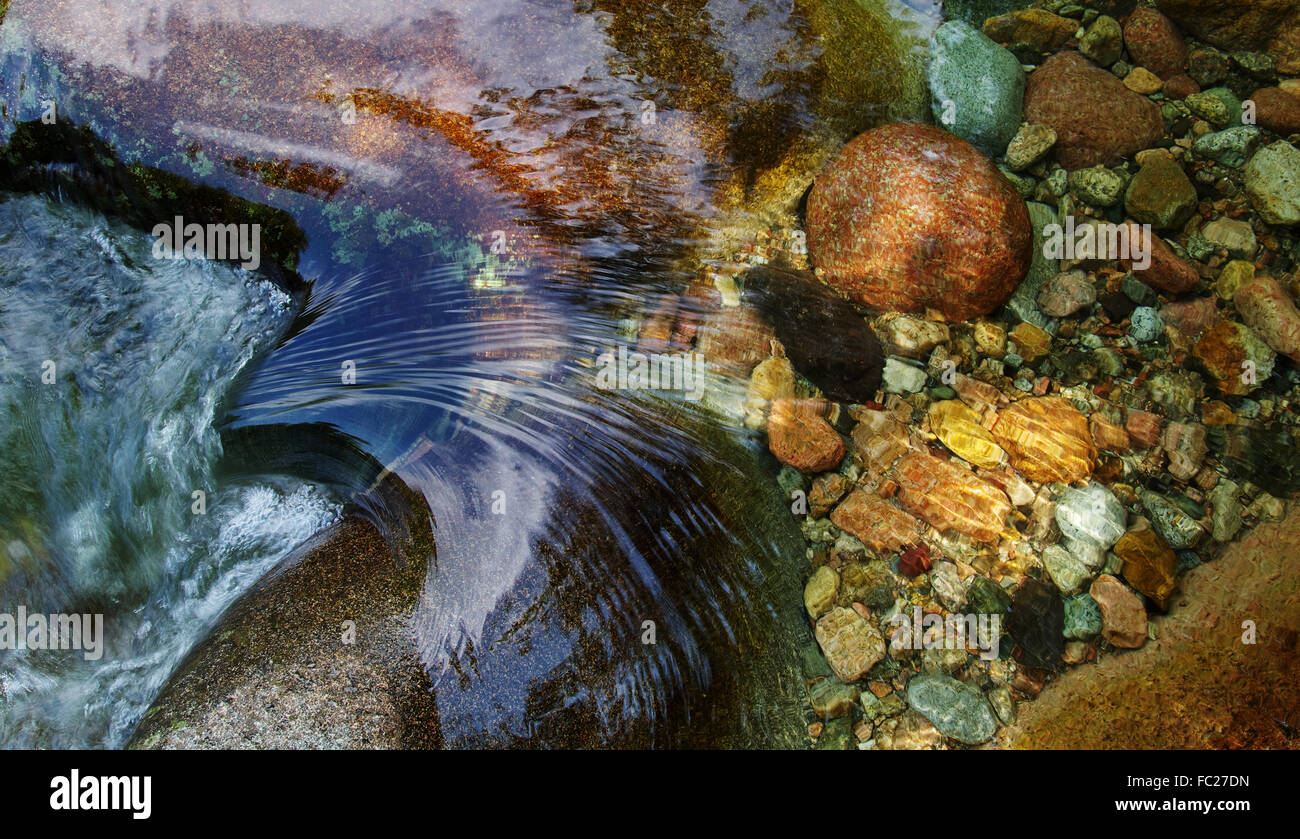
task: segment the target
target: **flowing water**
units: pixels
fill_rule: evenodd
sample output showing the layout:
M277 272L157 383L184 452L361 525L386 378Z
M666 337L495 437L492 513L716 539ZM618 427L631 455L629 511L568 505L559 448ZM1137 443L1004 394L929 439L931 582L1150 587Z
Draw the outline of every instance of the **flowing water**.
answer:
M71 124L89 126L124 158L287 211L306 237L290 261L308 285L291 295L263 276L224 263L152 260L149 235L61 199L60 184L95 182L93 155L51 165L52 178L0 204L3 474L0 526L9 559L0 594L31 609L105 613L107 649L99 662L50 653L0 653L0 745L120 746L176 666L239 597L297 545L352 511L375 523L400 554L426 519L437 543L410 627L450 744L725 742L720 735L677 732L735 727L747 745L794 745L802 735L795 649L807 631L798 614L799 529L770 487L771 460L730 418L681 394L628 394L593 387L595 359L624 344L654 301L684 289L721 236L790 212L811 171L857 129L924 108L911 52L924 37L928 4L834 2L512 3L465 11L459 4L199 3L49 3L18 1L1 30L6 131L38 119L47 96ZM375 489L392 475L422 499L412 508ZM643 654L638 641L644 620L656 620L662 643ZM581 738L556 721L569 714L589 727ZM43 361L55 362L55 384L41 384ZM206 514L193 513L193 491L205 491Z

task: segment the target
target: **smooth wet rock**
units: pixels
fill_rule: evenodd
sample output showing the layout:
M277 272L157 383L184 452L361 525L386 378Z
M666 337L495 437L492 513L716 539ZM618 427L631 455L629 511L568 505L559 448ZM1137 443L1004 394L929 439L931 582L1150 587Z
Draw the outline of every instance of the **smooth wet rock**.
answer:
M909 710L899 715L889 718L880 724L875 734L878 748L882 750L901 750L911 751L935 749L943 745L943 735L930 720L913 710Z
M861 691L855 686L844 684L834 679L823 679L814 686L810 693L810 700L814 712L824 720L828 720L848 716L857 704Z
M1219 543L1230 542L1237 534L1243 525L1242 514L1244 508L1240 502L1240 488L1238 484L1223 477L1209 494L1209 500L1211 508L1212 538Z
M1162 419L1154 413L1142 411L1130 411L1126 417L1125 428L1132 442L1136 443L1139 448L1149 448L1158 442L1163 424Z
M1248 125L1237 125L1221 131L1204 134L1194 141L1192 149L1197 156L1215 161L1232 168L1243 167L1256 151L1263 138L1263 134L1257 127Z
M1177 588L1177 559L1173 551L1152 529L1144 527L1129 532L1115 544L1114 552L1123 562L1122 575L1131 587L1145 595L1163 611L1167 609Z
M1143 343L1149 343L1157 340L1163 335L1164 325L1159 313L1155 308L1141 306L1135 308L1130 317L1129 333L1136 342Z
M1067 489L1056 502L1055 519L1064 537L1070 541L1093 546L1103 551L1110 548L1125 532L1126 522L1126 513L1118 498L1104 484L1093 482L1083 487Z
M887 359L883 370L882 379L883 389L888 393L906 394L919 392L924 388L927 378L926 370L918 364L908 362L891 356Z
M1076 52L1066 51L1053 56L1037 68L1029 78L1025 98L1025 120L1049 126L1057 133L1056 158L1065 168L1073 170L1098 165L1113 165L1121 159L1153 145L1165 133L1159 107L1149 100L1127 89L1119 79L1094 65Z
M1124 78L1124 83L1127 88L1141 95L1150 95L1161 91L1164 86L1163 80L1157 75L1142 67L1134 67Z
M1173 549L1184 549L1194 547L1200 542L1204 532L1199 523L1168 498L1149 490L1140 490L1139 497L1150 518L1153 530Z
M1073 37L1078 26L1075 21L1037 8L1018 10L986 20L983 25L983 33L999 44L1025 44L1031 46L1040 53L1057 50Z
M1096 456L1085 418L1066 401L1058 397L1025 398L999 413L997 421L991 430L994 437L1008 454L1013 467L1031 480L1046 482L1057 481L1068 483L1083 479L1091 473Z
M1085 56L1102 67L1108 67L1118 61L1124 49L1123 32L1119 24L1114 18L1104 14L1097 17L1087 29L1083 37L1079 39L1079 51Z
M1202 228L1201 233L1214 246L1228 251L1229 256L1235 259L1249 260L1253 258L1257 247L1256 238L1250 224L1244 220L1221 217L1210 222Z
M817 621L816 638L831 668L842 682L849 683L860 679L885 656L885 642L877 629L866 622L852 609L837 607Z
M1243 396L1257 389L1272 373L1276 356L1273 350L1257 337L1248 327L1225 318L1220 320L1200 338L1193 350L1193 356L1199 360L1217 388L1227 394Z
M997 542L1011 508L1009 500L1001 490L978 477L970 471L925 453L917 452L902 457L896 468L896 478L900 486L899 501L904 509L941 531L955 530L983 542Z
M1089 416L1089 430L1095 445L1099 450L1120 453L1129 451L1130 445L1130 439L1126 429L1099 412ZM1122 366L1116 371L1108 371L1108 375L1118 375L1122 370Z
M748 270L744 276L746 301L751 301L765 324L769 325L796 370L819 387L828 398L842 402L864 402L873 399L881 383L885 355L876 337L854 306L837 295L808 272L799 272L763 266Z
M1234 297L1234 302L1242 318L1255 334L1277 352L1300 362L1300 313L1288 294L1271 275L1259 274L1238 288Z
M957 611L965 605L966 599L966 590L956 566L951 562L942 561L935 564L930 574L930 583L935 594L943 605L951 611Z
M1102 575L1090 587L1089 594L1099 607L1102 621L1102 637L1113 646L1132 649L1140 648L1147 639L1147 615L1141 599L1114 576Z
M1200 284L1200 276L1196 268L1175 253L1163 239L1132 222L1127 222L1127 227L1130 244L1130 258L1126 258L1121 254L1120 262L1145 284L1171 294L1184 294L1197 288ZM1133 258L1140 252L1146 254L1150 261L1145 269L1138 267L1140 260Z
M1166 426L1162 440L1162 444L1169 458L1168 470L1173 477L1185 481L1190 480L1198 471L1208 451L1205 427L1198 423L1171 422Z
M1255 91L1249 98L1256 104L1256 123L1284 137L1300 133L1300 95L1293 95L1278 87L1269 87Z
M1190 94L1183 100L1188 109L1196 116L1221 129L1241 122L1242 109L1239 101L1227 88L1215 87L1198 93Z
M1195 188L1179 164L1171 158L1160 155L1150 157L1130 182L1125 197L1125 209L1129 216L1140 223L1149 224L1160 230L1172 230L1180 228L1191 216L1197 206L1197 194Z
M1058 318L1073 315L1081 309L1096 302L1096 288L1083 271L1071 271L1059 274L1048 281L1038 297L1038 306L1048 316Z
M932 403L928 414L931 430L943 444L964 460L974 465L989 468L998 466L1005 458L1005 453L982 424L976 412L958 400L945 400Z
M951 338L949 325L912 315L886 315L877 319L874 323L874 329L886 351L891 354L901 355L917 359L926 357L938 345L947 343Z
M844 458L845 448L843 440L821 414L824 402L785 399L774 402L767 427L769 448L778 460L805 473L816 473L833 469Z
M1063 594L1070 594L1078 591L1092 576L1092 570L1083 562L1060 545L1053 545L1044 549L1042 555L1043 566L1052 581Z
M1252 280L1255 274L1255 269L1252 263L1242 260L1232 260L1224 266L1215 284L1215 290L1219 297L1226 301L1232 301L1238 288Z
M1253 206L1266 223L1281 225L1300 225L1300 150L1285 141L1278 141L1256 152L1243 169L1245 188Z
M1020 121L1025 83L1025 76L1016 57L975 28L961 21L950 21L937 28L931 38L931 54L928 72L934 117L937 123L957 136L965 139L990 158L999 156L1017 131Z
M1126 21L1123 32L1125 44L1134 63L1147 69L1164 79L1182 73L1187 66L1188 58L1186 44L1174 24L1163 13L1148 7L1140 7Z
M1048 320L1037 307L1037 297L1048 280L1059 272L1059 261L1046 255L1046 228L1057 223L1056 211L1047 205L1030 201L1027 205L1033 229L1033 240L1031 264L1024 280L1019 284L1006 304L1006 308L1022 321L1040 329L1048 325Z
M805 585L804 594L804 604L809 617L816 620L831 609L834 605L839 587L839 574L833 569L828 566L822 566L816 570Z
M909 706L932 722L941 733L968 745L975 745L990 740L996 730L996 721L992 711L979 689L948 676L939 674L925 674L912 677L908 684L907 695Z
M1014 171L1024 171L1044 159L1055 145L1057 138L1055 131L1048 126L1027 123L1021 125L1006 147L1005 159L1008 167Z
M920 522L883 499L862 489L854 489L830 515L832 523L854 536L873 549L879 551L899 551L912 544L917 540L920 530Z
M1011 612L1006 621L1006 632L1020 648L1020 662L1029 666L1050 671L1059 669L1064 648L1064 619L1063 602L1055 587L1032 578L1025 581L1014 595Z
M1025 203L1002 174L970 144L938 128L917 124L893 124L869 131L853 139L816 179L807 201L808 251L813 264L822 270L828 283L851 299L880 309L905 312L933 307L955 322L986 314L1004 301L1027 274L1031 258L1032 231Z
M1218 47L1235 50L1264 50L1276 59L1278 73L1300 74L1300 8L1291 0L1237 0L1227 3L1217 0L1158 0L1157 6L1189 34Z

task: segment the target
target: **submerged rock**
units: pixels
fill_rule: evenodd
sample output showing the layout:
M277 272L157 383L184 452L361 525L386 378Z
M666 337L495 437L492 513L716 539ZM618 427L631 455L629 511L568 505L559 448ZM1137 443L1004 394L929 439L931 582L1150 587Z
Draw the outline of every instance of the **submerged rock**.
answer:
M1129 532L1114 545L1114 552L1123 561L1122 576L1133 588L1150 598L1162 611L1167 610L1177 587L1177 572L1178 562L1173 550L1150 528L1141 528Z
M997 157L1004 151L1020 124L1025 78L1019 62L1015 57L972 26L960 21L949 21L938 28L932 36L929 78L934 118L942 127L972 144L990 158Z
M977 477L968 470L924 453L918 452L903 457L898 463L896 474L900 487L899 500L904 509L927 522L940 531L951 530L966 534L981 542L996 542L1005 526L1005 518L1011 511L1010 502L1001 490Z
M1100 609L1102 626L1101 633L1103 638L1113 646L1133 649L1141 647L1147 638L1147 615L1140 599L1118 579L1109 575L1101 575L1091 586L1089 593Z
M782 399L773 404L767 427L769 448L778 460L805 473L823 472L835 467L844 458L845 446L841 437L821 415L823 403L798 400Z
M975 745L991 740L996 730L996 720L982 693L973 686L942 674L924 674L913 677L908 683L907 696L909 705L932 723L944 735L969 745Z
M1125 44L1134 63L1151 71L1165 80L1186 70L1188 59L1186 44L1172 21L1159 11L1149 7L1143 7L1134 11L1125 24L1123 33Z
M1090 474L1097 455L1088 430L1087 419L1060 397L1025 398L1000 412L991 433L1008 453L1013 467L1032 480L1044 482L1059 481L1068 483L1081 480Z
M853 682L863 677L868 671L885 657L885 642L877 629L869 624L852 609L837 607L817 621L816 637L831 668L842 682Z
M1244 185L1253 205L1263 220L1270 224L1285 225L1300 225L1300 150L1285 141L1279 141L1256 152L1244 168Z
M1095 66L1077 52L1067 51L1052 56L1029 76L1025 98L1025 120L1051 127L1058 135L1054 153L1061 164L1071 170L1098 165L1114 165L1122 158L1152 146L1165 132L1159 108L1155 103L1129 90L1112 74Z
M927 306L937 309L951 320L965 320L987 313L1003 302L1025 275L1031 260L1032 232L1025 203L1002 174L970 144L942 130L921 124L892 124L855 137L817 178L808 199L808 246L810 258L835 289L864 304L892 311L918 311Z
M746 301L752 301L761 317L772 329L794 367L833 400L859 403L873 400L881 385L884 356L880 343L853 305L837 295L808 272L798 272L765 266L752 269L744 275Z
M1055 588L1031 578L1024 582L1014 596L1010 614L1006 621L1006 632L1020 648L1020 661L1029 666L1051 671L1059 670L1064 649L1064 605Z

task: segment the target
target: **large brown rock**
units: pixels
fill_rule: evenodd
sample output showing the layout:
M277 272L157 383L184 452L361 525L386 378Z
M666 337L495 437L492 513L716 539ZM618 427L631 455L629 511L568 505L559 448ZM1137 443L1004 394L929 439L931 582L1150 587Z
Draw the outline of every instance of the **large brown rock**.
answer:
M1255 91L1250 98L1255 102L1257 124L1286 137L1300 132L1300 97L1287 92L1279 87L1268 87Z
M1124 25L1124 39L1134 64L1145 68L1165 79L1181 74L1186 70L1188 57L1186 45L1180 33L1170 19L1156 9L1143 7L1136 10Z
M883 499L862 489L856 489L830 514L831 522L876 551L898 551L917 542L920 530L920 522Z
M1024 278L1031 260L1032 231L1025 202L1001 173L970 144L938 128L917 123L887 125L867 132L851 141L816 179L807 203L808 254L832 287L859 303L886 310L917 311L933 306L951 320L964 320L988 313L1002 303Z
M1286 74L1300 73L1300 0L1163 0L1157 0L1157 7L1172 19L1185 31L1213 45L1233 50L1264 50L1275 57L1279 72Z
M1072 170L1098 165L1112 165L1122 158L1152 146L1163 134L1163 122L1159 108L1154 102L1131 91L1114 75L1097 67L1077 52L1067 51L1051 57L1029 76L1025 98L1025 120L1049 126L1057 133L1056 158L1065 167Z
M821 402L781 399L774 402L767 426L770 450L782 462L806 473L822 472L833 468L841 461L845 453L845 445L841 437L820 413Z

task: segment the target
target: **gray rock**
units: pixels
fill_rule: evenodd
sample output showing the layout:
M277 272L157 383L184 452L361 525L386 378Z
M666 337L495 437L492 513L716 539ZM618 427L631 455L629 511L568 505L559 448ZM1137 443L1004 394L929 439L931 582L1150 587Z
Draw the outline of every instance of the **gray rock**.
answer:
M1079 591L1090 578L1092 573L1085 563L1060 545L1051 545L1042 552L1042 562L1051 580L1063 594L1070 594Z
M1046 329L1050 320L1037 308L1037 298L1047 281L1059 273L1059 261L1046 257L1044 247L1046 239L1044 228L1057 223L1057 216L1053 207L1037 202L1028 202L1027 206L1034 231L1034 240L1030 267L1025 278L1013 293L1004 306L1021 320Z
M1288 225L1300 225L1300 150L1285 141L1278 141L1256 153L1247 164L1244 171L1244 185L1253 205L1262 218L1269 224Z
M1065 638L1072 640L1088 640L1100 634L1102 627L1102 617L1099 605L1087 592L1067 598L1064 602L1065 623L1063 633Z
M970 25L960 21L949 21L936 29L931 39L931 59L928 71L934 116L938 124L969 142L990 157L1001 155L1019 127L1025 84L1025 75L1016 57Z
M1176 550L1194 547L1201 539L1204 533L1198 522L1167 498L1150 490L1141 490L1139 497L1149 516L1154 530L1169 545Z
M1154 306L1158 301L1158 295L1156 291L1130 273L1121 280L1121 291L1135 304L1141 306Z
M1064 537L1070 542L1094 546L1103 552L1115 544L1126 531L1126 513L1118 498L1105 486L1099 483L1090 483L1085 487L1067 489L1056 502L1055 519Z
M1201 232L1209 242L1217 247L1226 249L1232 258L1237 259L1252 260L1257 247L1256 237L1250 224L1242 220L1220 217L1205 225Z
M996 730L996 721L992 710L981 692L973 686L944 675L934 674L922 674L912 678L907 687L908 705L932 722L942 734L966 744L974 745L986 742L992 738Z
M1149 343L1157 340L1163 335L1164 325L1159 313L1155 308L1146 306L1138 306L1130 316L1129 334L1136 341L1140 343Z
M942 604L951 611L955 612L965 605L966 599L966 592L955 563L942 561L937 563L931 572L930 577L931 587Z
M1197 156L1215 161L1231 168L1237 168L1243 166L1255 152L1262 138L1261 130L1254 126L1241 125L1231 127L1222 131L1205 134L1194 141L1192 150Z
M1076 270L1059 274L1049 280L1039 294L1037 300L1039 308L1047 315L1055 318L1068 317L1086 306L1091 306L1097 299L1096 289L1085 272Z
M1227 542L1232 540L1239 531L1243 524L1241 515L1243 507L1240 501L1240 487L1234 482L1226 478L1221 478L1209 495L1211 507L1212 538L1218 542Z
M824 719L838 718L848 716L859 700L860 690L854 686L844 684L833 678L828 678L816 683L810 693L810 700L814 712Z

